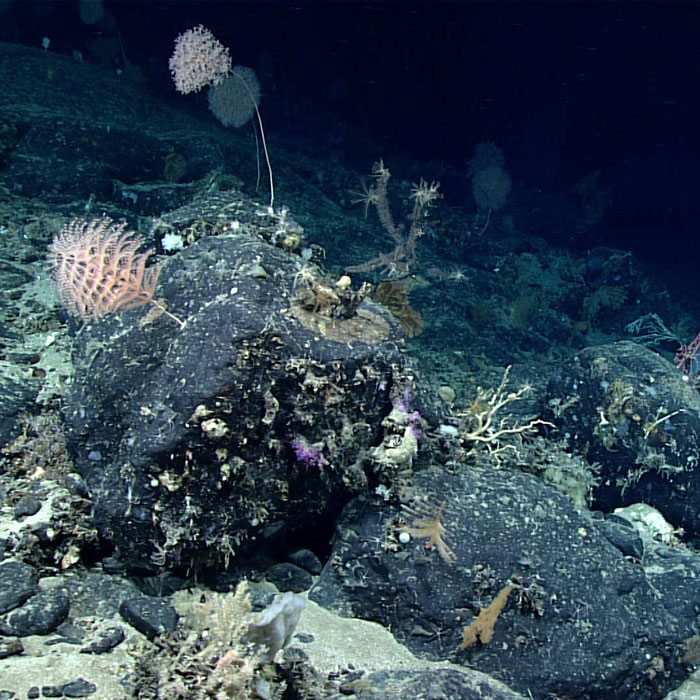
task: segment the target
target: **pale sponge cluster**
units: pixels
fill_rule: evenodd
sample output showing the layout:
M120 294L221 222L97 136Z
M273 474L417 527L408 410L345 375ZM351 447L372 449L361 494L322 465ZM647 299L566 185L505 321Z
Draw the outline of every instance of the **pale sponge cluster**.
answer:
M169 66L177 91L183 94L197 91L210 84L217 85L231 70L231 59L228 49L221 44L209 30L200 25L179 35L176 40L174 50L169 60Z
M255 73L252 69L244 66L236 66L233 70L233 74L225 77L217 84L211 87L208 94L208 102L210 111L224 126L241 127L250 120L260 102L260 85Z

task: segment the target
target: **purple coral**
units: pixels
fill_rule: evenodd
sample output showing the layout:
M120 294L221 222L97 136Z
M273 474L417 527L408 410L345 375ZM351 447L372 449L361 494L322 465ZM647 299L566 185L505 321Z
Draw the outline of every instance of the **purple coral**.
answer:
M295 454L297 461L304 463L307 466L317 466L321 472L323 467L329 465L321 452L321 448L314 445L310 445L300 438L296 438L291 442L291 446Z
M410 428L411 431L416 438L420 438L420 429L419 425L421 420L421 416L418 410L411 411L411 406L412 394L410 388L406 388L403 397L399 397L393 402L399 412L408 414L407 417Z

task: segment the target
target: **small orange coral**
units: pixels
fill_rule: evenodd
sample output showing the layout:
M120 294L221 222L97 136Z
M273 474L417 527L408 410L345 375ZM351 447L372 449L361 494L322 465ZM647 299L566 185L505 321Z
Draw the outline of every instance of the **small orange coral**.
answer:
M411 525L402 529L414 537L429 538L426 549L436 546L439 554L448 565L452 565L456 560L456 556L444 540L447 531L442 522L444 507L444 502L434 513L430 513L427 504L418 505L414 507L404 504L403 509L404 514L411 516L413 520Z
M495 624L506 604L509 595L514 586L506 585L498 594L490 604L489 606L480 610L479 614L471 624L464 629L463 636L463 641L460 648L464 650L475 644L478 639L483 645L489 643L493 637Z

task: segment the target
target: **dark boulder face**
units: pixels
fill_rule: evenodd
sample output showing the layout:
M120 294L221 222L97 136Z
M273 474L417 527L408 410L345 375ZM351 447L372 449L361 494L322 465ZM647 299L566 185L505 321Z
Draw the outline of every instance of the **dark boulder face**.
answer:
M118 555L132 566L195 569L229 562L239 552L288 540L292 534L338 512L351 495L369 489L368 449L381 441L381 420L391 409L390 395L403 363L403 335L390 313L353 290L347 279L340 283L323 276L315 265L262 239L255 231L287 225L286 216L240 212L226 234L202 238L166 261L156 295L167 300L168 310L185 322L183 327L164 313L156 318L148 306L104 318L79 330L74 351L76 376L65 406L70 448L94 502L95 523L104 537L115 545Z
M561 492L534 476L505 469L477 469L465 467L452 474L431 467L416 474L414 490L419 511L403 509L360 496L347 505L338 522L333 551L308 598L340 615L378 622L420 658L452 662L499 678L524 697L612 699L631 698L648 700L663 697L687 675L682 641L694 633L699 595L696 581L700 569L693 556L660 543L645 550L648 572L614 545L635 539L637 533L627 524L607 521L578 510Z
M563 436L591 462L599 464L599 484L594 493L594 507L609 512L618 507L640 502L656 507L671 525L696 538L700 530L700 490L697 485L700 456L700 396L686 376L658 354L641 345L628 342L585 348L548 383L547 405Z

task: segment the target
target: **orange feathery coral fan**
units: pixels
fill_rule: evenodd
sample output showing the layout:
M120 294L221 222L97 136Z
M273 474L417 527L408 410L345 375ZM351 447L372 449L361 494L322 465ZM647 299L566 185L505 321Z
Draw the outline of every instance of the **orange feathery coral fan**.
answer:
M160 271L160 265L145 267L152 250L141 253L136 252L145 242L132 231L125 231L126 223L117 224L108 218L90 221L77 218L64 226L50 247L50 260L60 299L72 315L79 316L83 321L96 320L109 313L116 313L152 302Z

